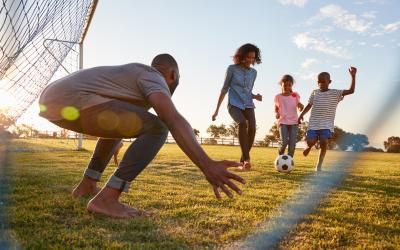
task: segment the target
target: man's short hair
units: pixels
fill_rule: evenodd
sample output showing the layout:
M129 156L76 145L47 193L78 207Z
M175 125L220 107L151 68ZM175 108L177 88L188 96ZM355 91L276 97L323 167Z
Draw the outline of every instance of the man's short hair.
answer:
M153 67L173 68L174 68L178 69L178 65L174 57L169 54L159 54L152 60L151 65Z

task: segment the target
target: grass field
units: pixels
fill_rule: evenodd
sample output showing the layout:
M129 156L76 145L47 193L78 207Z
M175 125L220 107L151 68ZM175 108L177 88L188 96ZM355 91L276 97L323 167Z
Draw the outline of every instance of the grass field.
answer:
M22 247L32 249L52 248L57 249L194 249L227 248L253 232L261 222L268 220L285 201L297 193L308 180L313 177L317 151L312 151L309 157L305 158L298 151L295 158L296 170L289 174L282 174L275 171L272 163L277 150L268 148L253 148L252 153L253 171L239 174L248 182L243 188L244 193L232 200L225 198L219 201L214 198L212 190L200 172L180 150L176 145L165 145L156 158L134 182L129 193L123 195L123 201L133 206L154 212L151 217L128 220L113 219L87 213L84 207L89 198L77 200L71 198L70 193L74 185L79 181L89 159L94 145L94 141L85 141L86 151L72 151L74 144L68 141L44 140L18 140L13 142L11 158L12 187L8 206L9 220L13 236ZM400 249L400 154L374 153L361 153L344 181L325 196L314 213L310 214L300 223L279 244L276 248L289 249ZM240 147L224 146L204 146L205 150L214 158L236 160L240 154ZM346 152L328 151L326 165L334 165L339 159L352 153ZM104 183L115 167L111 162L102 179ZM32 150L47 149L43 152L35 152L16 150L22 147Z

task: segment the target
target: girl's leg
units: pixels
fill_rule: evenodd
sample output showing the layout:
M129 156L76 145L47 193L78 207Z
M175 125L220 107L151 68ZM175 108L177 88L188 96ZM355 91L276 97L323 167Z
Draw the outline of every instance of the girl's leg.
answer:
M279 126L280 140L281 138L280 142L279 155L280 155L284 154L287 146L289 142L289 125L281 124Z
M294 154L297 140L298 126L299 125L290 125L289 130L289 143L288 154L292 157L294 157Z

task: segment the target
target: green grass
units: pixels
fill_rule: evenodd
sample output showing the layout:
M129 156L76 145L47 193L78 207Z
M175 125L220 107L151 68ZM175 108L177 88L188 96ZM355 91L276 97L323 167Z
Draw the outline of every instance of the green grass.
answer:
M122 197L123 201L133 206L154 212L151 217L128 220L112 219L87 213L85 207L88 199L75 200L69 197L73 187L80 179L90 157L94 142L89 140L85 146L89 151L67 151L73 148L68 144L65 151L43 152L12 152L13 189L10 196L9 213L13 236L24 248L37 249L49 248L64 249L90 248L95 249L203 249L224 247L241 240L254 231L260 223L269 218L280 205L299 191L300 187L313 176L317 152L313 150L308 158L300 156L300 150L295 158L297 168L290 174L282 174L275 171L272 163L276 153L276 149L256 148L252 149L253 171L239 174L246 179L247 183L243 188L244 194L232 200L225 198L220 201L215 199L212 191L202 174L179 149L176 145L165 145L156 158L134 182L130 192ZM400 165L400 154L363 153L343 183L325 197L315 213L311 214L301 223L280 243L280 247L286 249L317 249L346 248L395 249L400 247ZM204 146L205 150L214 158L236 160L240 153L239 147L223 146ZM338 159L351 153L329 151L326 158L327 165L332 164ZM52 149L62 147L55 141L37 141ZM103 177L102 185L115 168L114 164L110 164ZM28 143L17 140L18 147L27 146L32 147L32 142Z

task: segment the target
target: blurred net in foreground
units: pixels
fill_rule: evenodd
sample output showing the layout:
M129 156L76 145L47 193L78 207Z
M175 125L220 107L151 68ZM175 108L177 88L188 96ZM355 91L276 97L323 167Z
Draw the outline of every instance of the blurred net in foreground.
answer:
M50 0L46 1L30 0L3 0L0 9L0 90L3 95L8 95L9 103L9 116L16 118L20 117L32 103L36 100L40 93L52 78L58 78L79 69L79 43L82 43L93 12L97 4L97 0L82 0L78 1L68 0ZM56 71L60 73L55 75Z

